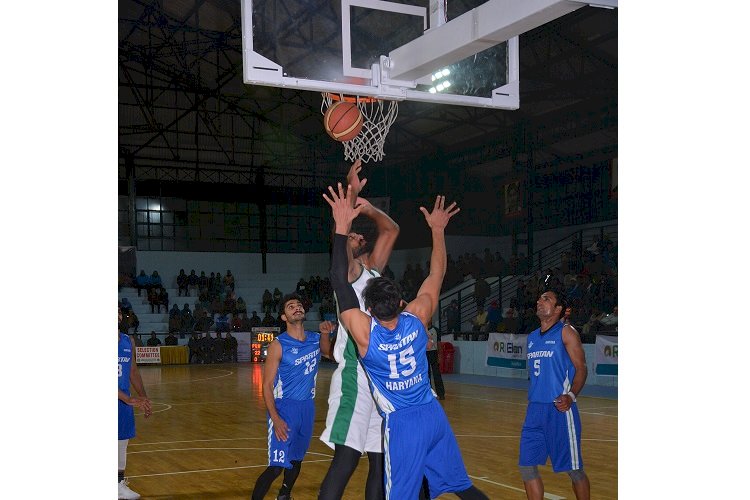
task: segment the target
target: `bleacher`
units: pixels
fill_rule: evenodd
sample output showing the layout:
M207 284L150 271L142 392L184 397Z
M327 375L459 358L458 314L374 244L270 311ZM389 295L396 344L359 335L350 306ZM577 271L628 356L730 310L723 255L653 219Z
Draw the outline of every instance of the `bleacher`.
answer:
M265 288L272 292L277 286L283 295L296 291L297 282L303 276L288 272L281 273L269 273L242 279L235 274L235 297L245 300L248 317L256 310L259 316L263 319L262 298ZM122 287L118 294L118 301L125 297L131 303L140 323L138 333L142 335L155 331L162 339L168 332L168 324L169 316L162 307L161 312L152 314L146 291L142 290L140 298L136 288ZM179 272L179 267L173 271L169 270L156 269L162 278L164 286L169 295L169 309L175 302L181 310L186 302L190 309L194 313L198 292L194 289L189 290L190 296L178 296L176 277ZM319 312L320 303L314 303L311 309L306 314L305 329L312 331L317 331L321 320ZM272 313L275 319L278 313ZM144 344L147 337L142 337ZM199 269L196 274L201 274ZM213 325L211 331L215 330Z

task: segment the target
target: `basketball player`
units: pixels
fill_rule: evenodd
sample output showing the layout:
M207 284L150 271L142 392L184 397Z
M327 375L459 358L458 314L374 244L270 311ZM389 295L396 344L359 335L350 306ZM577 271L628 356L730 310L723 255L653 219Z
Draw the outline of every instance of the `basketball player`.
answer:
M319 439L334 450L334 457L322 483L318 499L323 500L340 500L345 489L361 458L363 452L367 452L369 467L364 496L365 500L383 500L383 462L382 420L371 394L365 373L359 363L355 345L344 327L339 324L334 350L334 358L339 364L332 376L328 402L329 406L325 428ZM359 298L360 308L365 311L360 293L371 278L380 276L388 261L399 232L399 227L389 216L360 197L361 213L374 221L378 231L374 246L360 234L349 232L347 242L347 276ZM358 159L349 170L347 180L352 187L352 201L356 199L368 179L359 179L361 163Z
M126 333L122 333L128 329L123 323L122 310L118 306L118 499L137 499L141 496L129 488L124 475L126 466L126 452L129 440L135 436L135 428L134 407L143 409L146 419L152 414L151 403L147 396L135 359L135 341ZM130 388L131 383L139 397L130 396Z
M330 341L328 336L304 330L305 311L299 294L288 294L281 299L281 317L286 323L286 331L277 337L269 346L263 374L263 396L267 409L269 434L269 466L257 479L252 495L252 500L262 500L274 481L284 470L284 479L277 498L281 500L291 499L291 490L300 472L302 461L311 441L314 421L314 407L315 385L321 353L330 358Z
M561 321L567 306L563 293L553 288L543 292L537 302L537 314L542 326L529 334L527 355L530 380L527 411L521 434L519 465L527 496L530 500L543 500L544 486L537 467L545 464L549 456L554 472L567 472L572 481L572 487L577 499L586 500L590 499L590 482L583 469L581 454L581 423L575 397L584 387L587 376L586 360L579 335L573 327Z
M347 188L346 197L340 182L337 193L329 186L330 197L323 194L332 209L335 222L335 231L331 270L331 281L339 301L339 318L354 340L363 366L370 380L375 401L384 417L385 485L386 500L412 500L418 498L424 477L428 479L431 499L451 491L463 499L488 499L485 495L472 484L465 469L458 445L447 419L430 386L426 348L428 337L425 326L435 312L446 267L446 252L444 230L450 218L459 211L455 203L445 208L445 196L437 196L432 213L420 207L431 230L433 245L429 274L422 284L415 299L400 313L401 295L397 285L386 277L371 279L362 293L369 315L359 310L359 301L353 288L346 278L347 259L346 248L347 234L352 221L362 208L352 207L349 199L351 187Z

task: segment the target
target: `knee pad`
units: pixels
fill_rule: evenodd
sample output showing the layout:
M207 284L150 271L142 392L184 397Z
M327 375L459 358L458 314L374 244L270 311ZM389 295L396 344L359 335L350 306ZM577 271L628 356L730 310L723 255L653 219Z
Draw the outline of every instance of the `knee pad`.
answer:
M540 477L537 466L519 466L520 471L521 475L523 481L528 481L536 479Z
M575 470L567 471L567 473L570 477L573 482L577 482L582 480L586 478L586 475L582 468L577 470Z

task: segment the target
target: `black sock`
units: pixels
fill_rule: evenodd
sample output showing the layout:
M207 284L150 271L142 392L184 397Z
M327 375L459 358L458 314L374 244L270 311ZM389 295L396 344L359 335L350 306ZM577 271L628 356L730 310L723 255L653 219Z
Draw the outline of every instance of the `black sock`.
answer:
M292 489L300 472L301 468L301 461L293 460L289 462L292 464L292 469L284 469L284 477L283 482L278 495L280 498L283 495L290 495Z
M257 479L251 496L252 500L262 500L270 488L275 479L280 475L283 469L282 467L274 466L269 466Z
M125 477L125 471L123 470L118 470L118 483L123 481Z

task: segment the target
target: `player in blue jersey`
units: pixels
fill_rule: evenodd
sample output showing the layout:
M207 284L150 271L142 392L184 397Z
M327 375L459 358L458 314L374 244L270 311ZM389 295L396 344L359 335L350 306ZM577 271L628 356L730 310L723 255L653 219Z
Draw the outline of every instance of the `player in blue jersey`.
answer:
M305 310L298 294L290 294L283 297L281 302L282 318L286 323L286 330L269 345L263 376L263 395L268 417L268 442L269 466L258 478L252 493L252 500L262 500L274 481L284 470L284 479L277 498L283 500L290 498L292 488L300 472L302 461L311 441L313 431L315 386L321 353L330 358L330 341L328 336L304 330Z
M151 403L147 396L135 359L135 343L127 333L127 327L122 322L123 318L121 310L118 306L118 499L137 499L141 496L129 488L124 475L126 466L126 452L129 439L135 437L135 428L134 407L142 409L147 419L152 413ZM139 396L131 396L130 391L131 384Z
M432 499L450 491L463 499L488 499L485 495L472 484L465 469L457 442L442 407L436 399L430 385L426 349L428 338L425 325L430 321L438 305L439 294L446 268L445 228L450 218L459 211L455 203L445 208L445 196L437 196L432 213L420 207L431 230L433 246L429 274L422 284L415 299L401 311L401 293L396 284L388 278L380 277L371 279L363 291L365 306L370 315L360 310L356 293L347 279L347 235L352 221L361 210L361 206L351 207L351 185L345 193L339 182L337 192L329 186L330 196L322 195L332 208L335 225L334 243L330 276L340 307L339 318L354 339L363 366L370 380L373 396L384 418L385 490L387 500L413 500L418 498L424 476L428 481Z
M590 499L590 482L583 469L581 454L581 425L576 398L584 386L587 376L587 367L584 353L578 332L571 326L561 321L567 306L562 290L548 289L542 293L537 302L537 314L542 325L528 335L527 354L530 382L527 411L521 434L519 465L527 496L530 500L541 500L544 496L544 486L537 467L544 464L550 458L554 472L567 472L572 480L572 487L577 499L586 500Z

